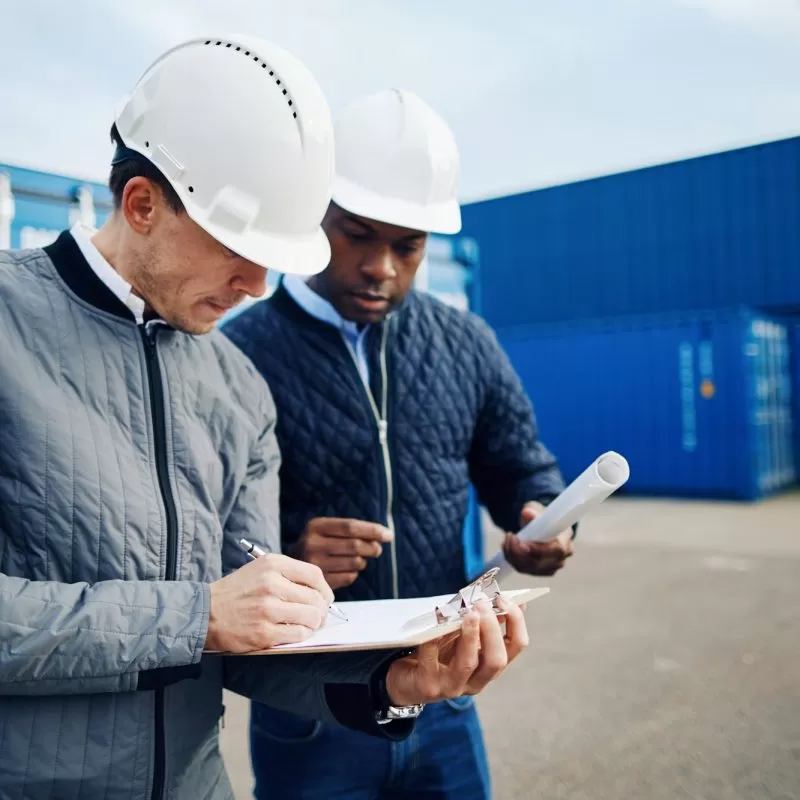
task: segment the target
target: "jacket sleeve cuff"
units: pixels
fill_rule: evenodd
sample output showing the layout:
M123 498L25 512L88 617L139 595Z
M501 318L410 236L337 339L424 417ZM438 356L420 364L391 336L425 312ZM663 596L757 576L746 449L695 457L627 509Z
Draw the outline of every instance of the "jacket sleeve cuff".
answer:
M199 624L192 644L191 663L141 670L138 674L136 691L150 691L160 689L183 680L192 679L197 680L202 675L202 663L203 649L207 635L210 610L210 585L201 583L197 585L199 605Z
M415 720L397 720L378 725L375 713L379 711L379 705L369 685L359 684L328 684L325 688L325 698L330 711L340 725L377 737L398 741L406 739L414 729Z
M137 691L150 691L160 689L183 680L199 678L202 672L202 661L192 664L151 669L140 672L138 676Z

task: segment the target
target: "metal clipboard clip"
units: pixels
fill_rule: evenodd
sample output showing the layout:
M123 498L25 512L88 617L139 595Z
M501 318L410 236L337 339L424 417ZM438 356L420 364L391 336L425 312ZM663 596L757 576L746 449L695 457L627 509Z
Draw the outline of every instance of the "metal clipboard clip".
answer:
M485 600L489 602L496 614L501 613L498 603L501 591L496 579L499 569L495 566L462 589L448 601L421 615L411 619L402 627L406 630L429 627L454 622L465 616L472 608L476 601Z
M454 621L466 615L472 608L475 602L482 600L488 601L495 612L500 610L497 604L501 591L496 579L499 569L496 567L489 570L458 592L454 597L444 604L435 608L436 624Z

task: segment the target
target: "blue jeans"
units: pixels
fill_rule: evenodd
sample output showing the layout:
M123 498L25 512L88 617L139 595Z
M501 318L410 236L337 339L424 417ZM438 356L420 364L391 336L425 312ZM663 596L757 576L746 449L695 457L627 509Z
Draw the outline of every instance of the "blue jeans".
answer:
M430 705L425 708L411 736L403 742L394 742L374 737L335 725L307 720L257 704L252 705L250 734L252 762L256 780L255 797L259 800L449 800L487 800L491 797L489 772L480 724L472 698L466 698Z

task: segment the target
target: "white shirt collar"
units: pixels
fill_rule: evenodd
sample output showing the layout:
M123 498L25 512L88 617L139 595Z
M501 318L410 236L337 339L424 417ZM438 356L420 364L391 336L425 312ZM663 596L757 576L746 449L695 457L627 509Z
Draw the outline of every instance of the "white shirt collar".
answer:
M96 231L82 223L78 222L71 228L70 232L87 262L97 276L112 293L132 312L138 325L144 324L145 303L143 299L133 294L131 285L109 264L91 240Z
M357 323L344 319L331 303L315 292L307 284L308 279L295 275L286 275L283 279L283 284L286 290L293 298L308 314L341 330L352 338L356 338L363 334L369 326L360 329Z
M339 330L344 341L354 356L359 373L368 393L371 391L369 383L369 366L365 348L366 336L370 326L365 324L360 330L357 323L344 319L338 312L332 304L312 290L307 284L308 278L304 278L294 275L286 275L282 281L285 289L300 307L313 317L331 325Z

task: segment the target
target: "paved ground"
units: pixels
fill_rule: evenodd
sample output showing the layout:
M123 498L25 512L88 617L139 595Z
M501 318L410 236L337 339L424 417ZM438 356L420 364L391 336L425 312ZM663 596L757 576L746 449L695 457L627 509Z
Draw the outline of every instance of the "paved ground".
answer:
M534 644L479 701L489 744L496 799L600 800L800 800L800 495L794 494L753 506L625 499L609 502L583 526L577 554L563 574L547 581L552 593L531 605L527 613ZM229 696L223 747L239 799L252 796L245 734L247 704Z

